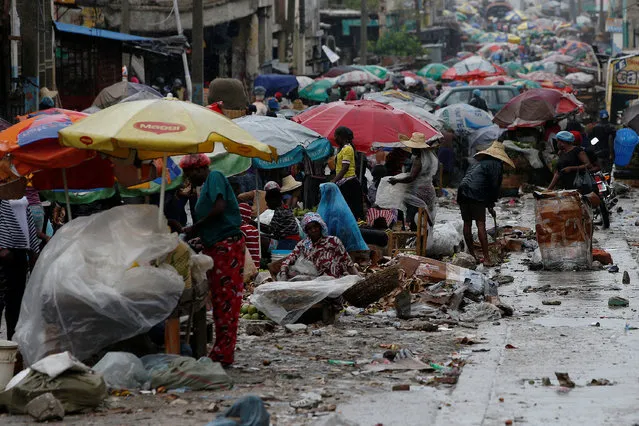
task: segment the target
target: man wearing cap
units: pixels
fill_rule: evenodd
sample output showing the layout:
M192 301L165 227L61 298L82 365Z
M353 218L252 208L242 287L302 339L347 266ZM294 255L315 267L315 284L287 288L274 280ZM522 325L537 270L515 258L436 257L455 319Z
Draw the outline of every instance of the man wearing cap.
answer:
M478 231L478 236L482 249L483 259L478 259L488 266L492 266L489 254L486 227L486 209L490 211L491 215L495 216L494 205L498 199L503 175L503 162L514 168L514 164L505 151L503 143L496 141L487 149L474 155L478 162L469 168L458 189L457 201L460 207L462 218L464 223L463 230L464 239L469 252L476 258L472 232L472 222L475 221Z
M258 86L254 88L254 92L255 102L252 104L256 107L256 111L255 115L265 116L269 110L264 102L266 91L265 87Z
M488 105L481 95L481 91L478 89L474 89L472 93L472 98L469 103L469 105L487 112L489 111Z

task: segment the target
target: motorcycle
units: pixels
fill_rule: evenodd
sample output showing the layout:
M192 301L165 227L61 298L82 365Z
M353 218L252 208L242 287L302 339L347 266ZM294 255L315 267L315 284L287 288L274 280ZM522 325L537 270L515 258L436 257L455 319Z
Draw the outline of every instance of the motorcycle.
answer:
M591 174L596 185L597 193L601 201L600 206L593 211L595 222L598 222L598 218L601 217L601 223L604 229L608 228L610 224L610 214L617 203L618 199L615 194L614 190L610 184L611 175L608 173L604 173L600 171Z

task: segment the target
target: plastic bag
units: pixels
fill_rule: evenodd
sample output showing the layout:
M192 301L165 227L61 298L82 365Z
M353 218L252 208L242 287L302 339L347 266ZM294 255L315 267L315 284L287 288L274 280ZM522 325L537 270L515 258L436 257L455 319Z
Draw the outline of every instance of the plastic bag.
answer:
M168 389L186 388L190 390L211 390L230 389L233 383L220 364L213 362L209 357L203 357L198 360L190 357L176 355L158 354L156 355L148 355L141 358L141 361L151 377L151 388L156 388L162 386Z
M115 389L147 389L151 378L150 374L146 371L143 364L139 358L133 354L126 352L108 352L93 368L95 372L101 373L108 387Z
M18 344L27 364L31 364L50 353L68 350L79 359L85 359L108 345L145 332L168 317L175 307L184 289L183 279L172 267L164 265L158 268L148 265L152 260L164 257L178 245L178 236L170 233L165 221L160 227L156 220L159 208L149 205L127 205L118 207L87 217L75 219L61 228L44 248L30 277L24 296L14 339Z
M248 395L239 399L227 410L214 420L205 426L270 426L270 415L266 410L263 402L258 396ZM237 418L238 421L232 420Z
M342 242L348 252L355 251L368 251L368 246L364 241L358 226L357 222L337 185L332 183L325 183L320 185L321 199L317 211L327 225L329 235L338 237Z
M453 223L449 222L441 224L435 224L428 236L426 251L429 256L449 256L454 254L459 251L463 241L462 233L458 231Z
M310 281L290 282L275 282L264 284L256 288L251 298L251 302L255 306L269 318L281 325L293 323L299 319L309 308L327 298L335 298L340 296L347 290L362 279L357 275L349 275L338 279L322 276Z

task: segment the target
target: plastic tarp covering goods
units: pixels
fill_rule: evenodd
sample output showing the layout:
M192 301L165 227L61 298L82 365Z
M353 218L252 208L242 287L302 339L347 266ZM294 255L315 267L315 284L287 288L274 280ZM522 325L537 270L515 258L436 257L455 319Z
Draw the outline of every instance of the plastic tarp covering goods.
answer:
M152 267L151 262L168 254L178 246L178 235L170 233L166 222L160 227L155 219L158 213L156 205L128 205L114 208L91 216L75 219L61 228L44 248L30 277L22 302L19 320L14 338L28 366L51 353L69 351L82 361L108 345L145 332L168 317L177 304L184 288L184 281L171 266Z

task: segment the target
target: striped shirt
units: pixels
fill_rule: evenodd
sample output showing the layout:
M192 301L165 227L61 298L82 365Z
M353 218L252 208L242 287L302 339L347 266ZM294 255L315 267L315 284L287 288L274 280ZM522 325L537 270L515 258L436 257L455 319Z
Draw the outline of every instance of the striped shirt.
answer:
M257 268L259 268L260 262L259 237L260 239L259 232L254 226L246 224L242 224L240 228L245 237L245 243L248 250Z
M39 253L40 243L34 222L30 212L26 207L28 203L25 198L18 200L0 200L0 248L19 249L30 249ZM21 202L24 203L25 208L21 209L19 205L12 206L12 203L17 204ZM27 218L18 218L17 214L24 214ZM24 232L20 222L27 226Z

